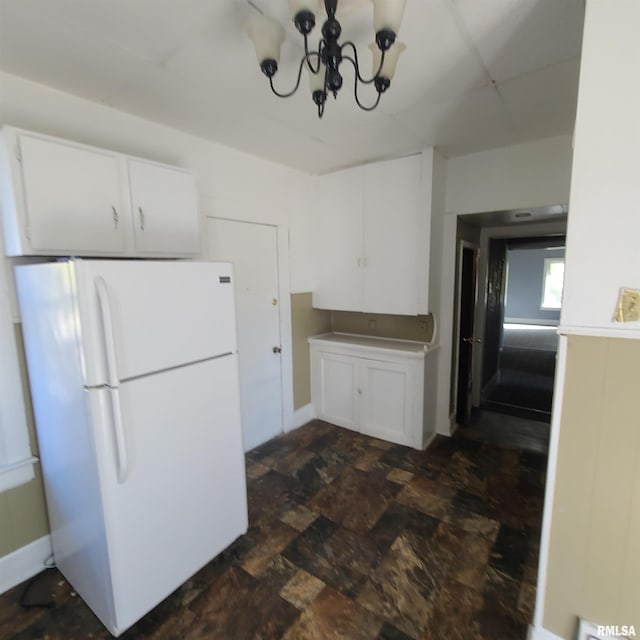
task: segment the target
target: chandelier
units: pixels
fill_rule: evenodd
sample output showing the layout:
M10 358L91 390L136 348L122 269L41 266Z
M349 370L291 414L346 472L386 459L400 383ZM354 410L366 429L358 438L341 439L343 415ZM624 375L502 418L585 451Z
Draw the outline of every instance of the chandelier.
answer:
M389 87L400 55L406 46L396 40L403 14L406 0L373 0L375 41L368 45L373 57L372 76L365 79L362 75L356 47L352 41L339 42L342 30L340 23L336 18L338 0L323 0L327 18L321 29L322 36L316 49L310 51L308 38L315 26L319 0L290 0L294 23L304 40L304 54L300 61L295 86L289 92L279 92L274 85L274 77L277 72L281 46L285 38L285 30L279 22L261 13L255 13L247 22L247 30L254 44L260 68L268 79L271 89L276 96L283 98L291 97L300 86L303 69L307 68L312 98L317 107L319 119L323 116L326 100L329 93L336 97L343 84L342 63L349 60L355 71L354 95L357 106L366 111L371 111L377 107L383 94ZM374 85L378 96L370 106L361 102L358 91L360 85Z

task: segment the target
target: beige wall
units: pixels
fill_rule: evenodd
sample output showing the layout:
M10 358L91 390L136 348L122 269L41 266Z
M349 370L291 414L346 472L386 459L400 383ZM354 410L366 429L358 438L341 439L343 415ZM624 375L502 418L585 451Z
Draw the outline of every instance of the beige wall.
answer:
M429 315L407 316L376 314L371 314L355 312L333 311L331 320L332 330L338 332L360 334L386 338L420 341L430 341L433 333L433 318Z
M36 477L30 482L7 491L0 493L0 558L28 544L49 533L40 465L36 463L35 468ZM34 422L27 378L25 357L22 347L22 337L20 325L15 324L15 330L22 385L25 395L25 404L31 449L34 455L38 455L37 444L34 427Z
M568 338L567 363L561 419L556 479L551 526L543 626L564 639L573 638L577 615L598 624L634 625L640 630L640 476L640 413L638 399L640 372L640 340L573 336Z
M331 312L327 311L314 309L311 303L312 293L298 293L291 296L292 336L293 382L294 411L311 402L310 385L310 359L309 346L306 339L310 336L331 331Z
M36 477L30 482L4 492L0 492L0 558L48 534L49 530L39 465L35 465Z

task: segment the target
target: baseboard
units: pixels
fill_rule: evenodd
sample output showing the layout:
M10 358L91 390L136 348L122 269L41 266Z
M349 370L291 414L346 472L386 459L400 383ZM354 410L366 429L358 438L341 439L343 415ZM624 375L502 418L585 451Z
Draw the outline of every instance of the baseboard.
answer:
M50 536L46 535L0 558L0 594L1 594L42 571L45 567L44 563L52 553L52 549Z
M425 440L423 444L423 450L426 450L436 437L438 435L437 432L431 432Z
M292 431L306 424L317 417L317 415L313 403L310 403L294 411L289 427L285 431Z
M530 624L528 634L528 640L562 640L564 639L542 627L536 627Z

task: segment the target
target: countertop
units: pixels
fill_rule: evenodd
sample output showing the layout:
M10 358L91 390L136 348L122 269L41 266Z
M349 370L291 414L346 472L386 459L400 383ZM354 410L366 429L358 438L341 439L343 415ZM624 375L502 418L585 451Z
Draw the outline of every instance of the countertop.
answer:
M329 343L373 348L390 350L416 354L424 354L434 351L438 348L430 345L426 342L422 342L385 338L356 334L334 333L326 333L307 338L310 343Z

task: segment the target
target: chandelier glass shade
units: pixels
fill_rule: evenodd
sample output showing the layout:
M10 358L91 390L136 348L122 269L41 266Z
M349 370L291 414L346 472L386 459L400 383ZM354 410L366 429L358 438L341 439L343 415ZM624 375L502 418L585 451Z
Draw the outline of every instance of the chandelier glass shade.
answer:
M348 60L354 68L354 95L357 105L367 112L377 107L384 92L389 88L400 55L407 46L396 40L407 0L373 0L374 12L373 17L375 40L368 46L372 53L372 76L365 78L362 74L356 46L352 41L338 42L343 29L336 17L338 0L323 0L327 18L321 29L321 36L317 48L309 49L309 35L315 27L319 4L319 0L290 0L293 22L304 40L304 53L300 61L295 85L289 92L279 92L274 85L274 77L278 70L281 46L285 39L285 30L279 22L261 13L255 12L246 23L246 29L253 42L260 67L266 77L274 94L283 98L292 96L300 86L303 69L307 69L312 100L316 103L319 118L323 116L326 100L329 93L336 97L343 84L342 63ZM372 104L366 105L361 102L358 91L360 85L372 85L376 88L377 97Z

